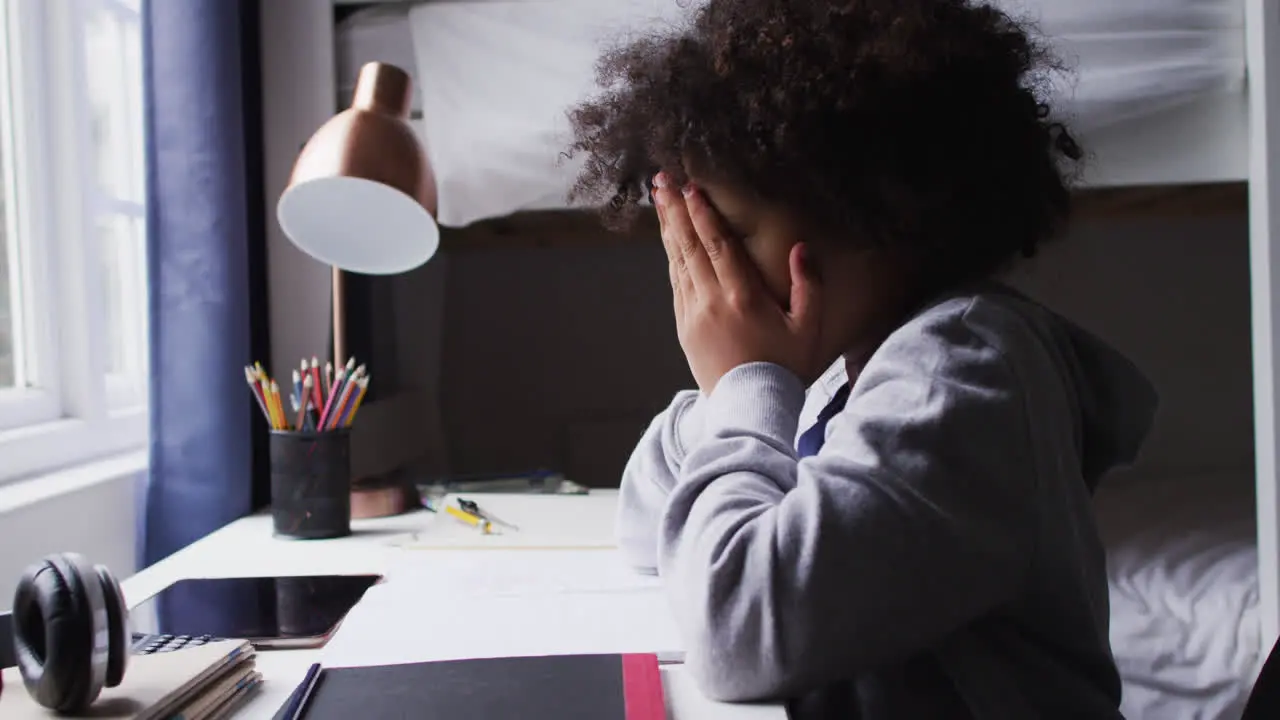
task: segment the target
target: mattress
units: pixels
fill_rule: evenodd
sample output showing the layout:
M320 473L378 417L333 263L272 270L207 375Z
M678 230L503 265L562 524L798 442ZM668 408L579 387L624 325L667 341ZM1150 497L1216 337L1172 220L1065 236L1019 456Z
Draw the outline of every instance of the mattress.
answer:
M1253 484L1250 478L1196 477L1132 482L1100 489L1096 503L1100 528L1107 546L1111 609L1111 643L1124 685L1122 710L1128 720L1161 719L1238 720L1261 663Z
M602 49L638 29L682 21L689 3L676 0L453 0L449 2L395 3L358 12L343 22L337 31L338 76L344 105L348 101L359 66L369 60L393 62L416 76L415 106L421 113L420 130L439 186L439 219L442 224L457 226L518 211L562 208L581 162L562 156L570 134L565 110L594 93L594 64ZM1125 138L1152 134L1114 130L1169 113L1182 120L1153 146L1161 154L1175 156L1204 138L1177 132L1182 126L1225 123L1209 108L1200 108L1184 117L1176 113L1215 96L1242 98L1245 63L1242 0L992 0L1013 14L1030 19L1051 42L1069 72L1044 77L1055 112L1086 139L1097 134L1103 147L1129 147ZM1203 163L1163 163L1156 172L1186 172L1171 182L1219 180L1232 169L1198 170ZM1105 162L1102 176L1123 182L1143 177L1126 162ZM1243 117L1225 134L1242 137ZM1230 105L1230 121L1241 112L1237 103ZM1209 150L1210 162L1223 151ZM1216 144L1221 134L1208 133ZM1244 157L1236 148L1229 157Z

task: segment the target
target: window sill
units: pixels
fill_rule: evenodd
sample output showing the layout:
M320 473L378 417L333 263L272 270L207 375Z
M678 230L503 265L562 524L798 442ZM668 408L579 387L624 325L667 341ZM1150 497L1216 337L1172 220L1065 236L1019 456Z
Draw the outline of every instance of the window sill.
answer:
M146 470L148 463L148 453L144 449L85 463L0 486L0 516L42 503L79 492L126 477L135 477Z
M17 582L31 562L50 553L72 551L81 553L93 563L108 566L120 579L131 576L137 567L139 496L149 461L146 450L136 450L128 453L81 464L0 486L0 612L8 610Z
M133 411L94 421L64 419L0 432L0 489L30 481L38 482L63 470L71 471L125 454L144 451L148 432L146 411Z

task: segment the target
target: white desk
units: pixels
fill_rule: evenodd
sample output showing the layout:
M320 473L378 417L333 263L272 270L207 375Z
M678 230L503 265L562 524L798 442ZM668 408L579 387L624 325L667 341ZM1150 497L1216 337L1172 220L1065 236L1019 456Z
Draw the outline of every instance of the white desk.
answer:
M270 515L256 515L236 521L121 583L128 605L133 606L182 578L359 573L387 573L404 553L423 552L396 547L409 534L422 532L447 519L424 511L397 517L353 522L353 535L343 539L320 541L281 540L272 537ZM786 714L782 707L721 704L703 698L681 666L663 666L663 681L667 696L669 720L785 720ZM236 718L268 720L286 699L311 664L319 659L320 650L260 651L257 662L265 680L263 688Z

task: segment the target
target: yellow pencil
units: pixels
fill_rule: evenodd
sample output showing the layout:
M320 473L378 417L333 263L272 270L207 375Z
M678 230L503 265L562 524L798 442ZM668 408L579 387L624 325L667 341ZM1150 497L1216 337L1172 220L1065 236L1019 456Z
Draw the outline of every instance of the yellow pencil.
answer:
M364 396L367 391L369 381L368 377L362 377L356 382L359 387L359 392L353 404L351 411L348 416L345 425L347 427L351 427L356 414L360 407Z
M273 380L271 383L271 391L277 414L277 421L276 429L281 430L286 429L285 413L283 407L280 396L279 389L277 382Z
M269 380L259 377L257 381L261 388L262 394L267 408L269 423L272 429L277 429L277 417L275 405L271 393Z
M452 516L486 533L490 532L490 523L484 519L452 506L446 506L445 511Z

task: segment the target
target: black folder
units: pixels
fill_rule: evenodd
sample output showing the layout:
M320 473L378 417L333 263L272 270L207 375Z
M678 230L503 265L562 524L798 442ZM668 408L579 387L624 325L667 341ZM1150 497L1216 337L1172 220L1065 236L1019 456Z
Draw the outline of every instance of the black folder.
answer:
M665 720L665 706L657 656L650 654L614 654L476 659L378 666L322 669L299 715L306 720L349 720L362 718L430 720L473 718L480 720L527 720L533 718L554 718L558 720ZM288 720L282 716L291 703L287 701L275 720Z

